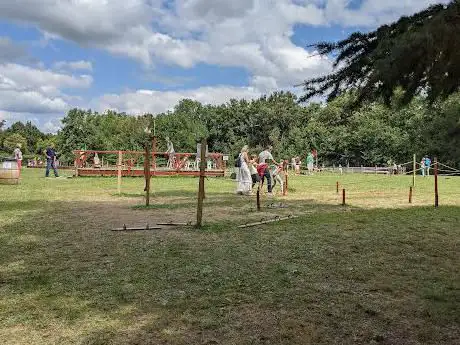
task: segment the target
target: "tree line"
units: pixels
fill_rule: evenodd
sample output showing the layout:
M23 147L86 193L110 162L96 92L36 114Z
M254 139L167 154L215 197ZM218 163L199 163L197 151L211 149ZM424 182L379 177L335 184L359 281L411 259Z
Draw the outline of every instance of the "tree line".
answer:
M319 164L366 165L385 165L391 162L403 163L412 160L412 154L436 156L445 163L459 167L460 161L460 93L455 93L443 101L430 102L422 97L416 97L406 106L400 108L397 93L392 103L374 102L363 103L359 108L354 107L356 95L351 92L340 96L324 104L312 103L305 106L301 105L294 94L287 92L278 92L253 100L232 100L222 105L204 105L196 101L186 99L179 102L172 111L154 115L148 114L138 117L112 111L102 113L81 109L71 109L62 120L62 129L55 135L44 134L31 123L16 122L9 128L0 131L1 150L7 155L18 141L22 143L26 154L39 156L50 142L55 142L61 161L71 163L74 157L72 151L77 149L108 150L142 150L146 140L145 128L154 129L158 144L158 151L166 150L165 137L170 136L177 152L195 152L197 142L203 137L207 138L210 151L226 153L234 157L246 143L256 153L268 145L272 145L274 155L279 158L289 159L295 156L304 156L313 149L318 150ZM404 97L401 91L398 97Z

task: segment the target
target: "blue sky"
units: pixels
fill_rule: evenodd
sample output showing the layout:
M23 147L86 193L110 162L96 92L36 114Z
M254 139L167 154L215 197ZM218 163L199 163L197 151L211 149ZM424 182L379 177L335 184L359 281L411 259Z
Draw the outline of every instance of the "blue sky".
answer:
M181 98L192 98L205 103L221 103L233 98L252 98L278 90L302 91L291 87L305 79L321 75L331 70L331 61L326 57L318 57L307 45L319 41L341 40L354 31L367 31L405 15L415 13L431 4L449 1L411 0L189 0L49 0L34 1L2 0L0 4L0 120L5 119L8 123L30 120L46 131L55 132L60 127L60 120L71 107L89 108L99 111L113 109L137 115L147 112L158 113L172 108Z

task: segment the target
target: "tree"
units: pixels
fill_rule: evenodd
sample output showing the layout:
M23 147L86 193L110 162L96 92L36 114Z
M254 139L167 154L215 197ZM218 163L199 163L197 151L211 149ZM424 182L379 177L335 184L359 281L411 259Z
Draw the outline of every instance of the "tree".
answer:
M5 125L6 124L6 120L1 120L0 123L0 131L1 133L2 129Z
M6 131L7 134L19 134L26 139L27 145L22 148L26 149L30 152L34 152L38 141L43 139L47 136L39 130L36 126L31 123L33 122L27 121L25 124L19 121L12 124Z
M5 138L3 142L3 146L7 151L11 152L15 149L17 144L21 144L22 149L23 153L27 152L27 142L26 138L25 138L19 134L15 133L10 135Z
M426 94L431 103L438 98L445 98L458 90L460 85L460 24L460 0L453 0L447 5L436 5L409 17L403 17L391 25L384 25L369 33L354 33L344 40L335 43L323 42L313 45L321 55L335 54L334 70L331 74L305 81L304 86L306 93L300 100L305 101L316 95L326 95L329 101L351 89L357 89L356 106L367 100L373 101L383 99L388 105L397 87L402 87L405 92L401 100L403 104L407 104L418 94Z

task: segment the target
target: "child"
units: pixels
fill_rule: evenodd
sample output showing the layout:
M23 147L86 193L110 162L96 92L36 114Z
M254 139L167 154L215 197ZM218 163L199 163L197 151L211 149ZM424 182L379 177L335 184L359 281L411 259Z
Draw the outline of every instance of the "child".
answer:
M280 174L283 170L283 164L281 163L280 165L274 166L272 173L273 178L274 182L273 184L273 188L276 186L277 182L279 183L281 191L282 194L284 190L283 188L284 188L283 180Z
M251 158L248 165L250 172L252 180L252 187L253 189L255 185L260 182L260 178L257 170L258 160L258 159L257 155L253 155L255 154L251 155Z

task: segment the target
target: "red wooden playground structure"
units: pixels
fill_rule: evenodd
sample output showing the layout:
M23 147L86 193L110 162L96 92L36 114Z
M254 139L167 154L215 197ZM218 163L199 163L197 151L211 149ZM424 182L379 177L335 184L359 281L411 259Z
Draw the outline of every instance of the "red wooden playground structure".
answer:
M143 163L145 151L111 151L89 150L73 150L75 157L74 163L75 169L75 176L117 176L120 169L122 176L144 176L144 168ZM162 152L150 152L150 172L151 176L169 176L173 175L194 176L199 176L200 159L196 153L176 153L170 156ZM211 176L215 177L224 176L228 156L221 153L212 153L208 152L206 156L206 176Z

